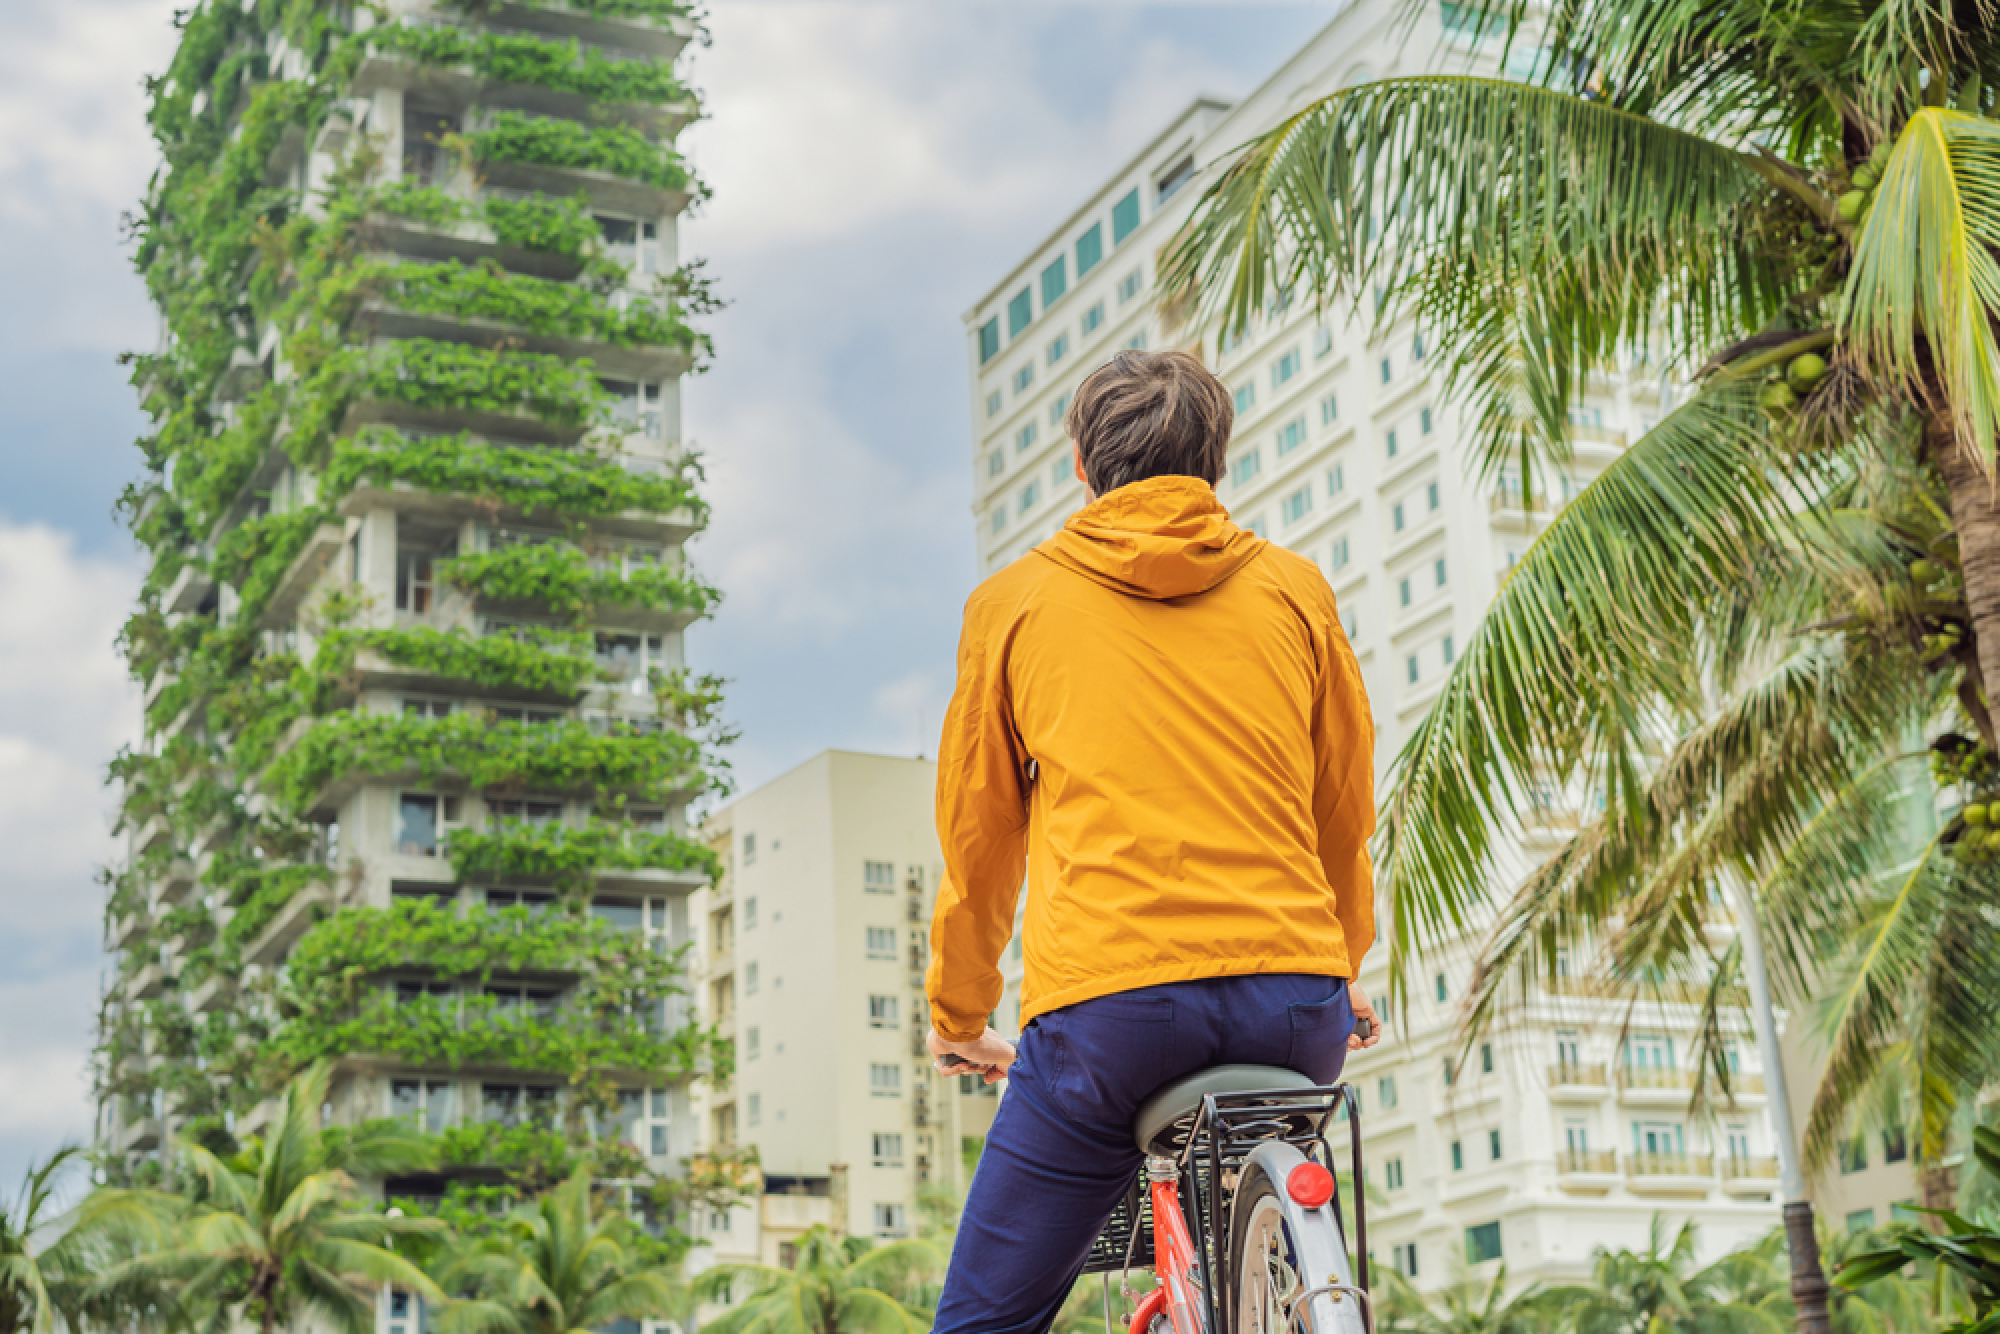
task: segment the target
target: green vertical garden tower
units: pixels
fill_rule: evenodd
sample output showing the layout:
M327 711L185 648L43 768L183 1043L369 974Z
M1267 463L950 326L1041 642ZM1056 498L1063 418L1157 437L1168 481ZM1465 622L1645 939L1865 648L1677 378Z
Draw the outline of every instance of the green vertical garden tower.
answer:
M133 364L150 429L124 509L152 561L122 646L145 693L144 739L115 762L126 854L107 874L106 937L118 960L103 997L97 1067L100 1151L113 1178L157 1179L184 1138L226 1146L259 1133L285 1080L312 1063L331 1062L331 1120L409 1119L435 1138L436 1170L372 1186L412 1200L537 1189L587 1153L600 1177L652 1187L673 1180L693 1145L689 1084L728 1055L695 1021L680 985L690 894L709 880L712 855L687 833L685 806L718 782L716 685L684 668L682 632L716 601L682 556L706 516L680 429L679 385L709 350L691 322L713 306L699 272L678 262L678 219L703 193L672 146L699 108L674 66L698 25L675 0L393 0L375 5L286 0L205 0L184 14L173 64L149 91L162 164L133 223L137 265L161 314L161 344Z

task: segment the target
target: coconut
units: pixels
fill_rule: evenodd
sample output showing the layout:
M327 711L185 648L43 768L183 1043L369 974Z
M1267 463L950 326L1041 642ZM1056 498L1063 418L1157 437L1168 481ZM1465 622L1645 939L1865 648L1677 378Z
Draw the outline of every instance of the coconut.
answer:
M1910 563L1908 570L1912 579L1921 584L1927 585L1936 581L1941 575L1940 567L1928 559L1919 559Z
M1987 806L1975 803L1962 808L1961 814L1967 825L1976 827L1985 826L1988 822L1989 813Z
M1836 214L1843 222L1854 223L1860 219L1868 199L1868 192L1856 189L1842 194L1836 203Z
M1865 164L1853 170L1852 179L1852 184L1855 189L1865 191L1874 189L1878 183L1878 174L1872 166Z
M1797 396L1790 386L1781 380L1773 380L1765 385L1760 394L1759 402L1761 407L1770 411L1784 411L1793 406L1797 400Z
M1823 378L1827 370L1827 364L1823 358L1813 353L1808 352L1792 360L1786 371L1786 378L1793 388L1801 392L1809 391Z

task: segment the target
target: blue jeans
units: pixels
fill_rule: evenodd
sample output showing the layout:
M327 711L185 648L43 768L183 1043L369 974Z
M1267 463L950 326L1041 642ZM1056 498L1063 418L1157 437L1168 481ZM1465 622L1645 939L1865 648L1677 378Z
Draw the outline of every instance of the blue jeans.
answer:
M1142 1164L1130 1130L1136 1109L1160 1086L1206 1067L1233 1062L1296 1068L1323 1085L1338 1079L1354 1020L1344 979L1293 974L1226 977L1167 984L1096 998L1041 1015L1023 1033L1006 1092L971 1184L932 1334L1041 1334L1049 1328L1084 1265L1092 1242Z

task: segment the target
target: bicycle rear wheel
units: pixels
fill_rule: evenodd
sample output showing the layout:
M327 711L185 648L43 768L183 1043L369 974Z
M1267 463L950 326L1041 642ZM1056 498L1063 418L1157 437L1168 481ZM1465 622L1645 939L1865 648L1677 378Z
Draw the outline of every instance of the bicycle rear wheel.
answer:
M1248 1161L1232 1207L1229 1257L1235 1318L1229 1334L1366 1334L1368 1327L1353 1281L1339 1222L1330 1208L1307 1208L1286 1196L1283 1184L1291 1169L1306 1162L1291 1146L1267 1145Z

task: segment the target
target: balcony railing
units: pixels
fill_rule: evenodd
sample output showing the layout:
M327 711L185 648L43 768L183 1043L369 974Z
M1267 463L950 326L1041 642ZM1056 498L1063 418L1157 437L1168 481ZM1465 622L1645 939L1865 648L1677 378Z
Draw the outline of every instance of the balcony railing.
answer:
M1557 1160L1558 1171L1565 1174L1615 1174L1617 1170L1616 1154L1612 1151L1564 1150L1559 1152Z
M1693 1072L1657 1067L1628 1066L1620 1069L1619 1080L1621 1088L1631 1090L1688 1091L1694 1087L1695 1078Z
M1775 1180L1779 1175L1779 1165L1776 1158L1732 1155L1719 1159L1721 1166L1721 1175L1726 1180Z
M1548 1067L1549 1082L1553 1086L1562 1086L1608 1088L1608 1071L1604 1064L1578 1064L1562 1062Z
M1642 1153L1633 1153L1626 1161L1626 1176L1635 1178L1654 1177L1709 1177L1713 1175L1713 1162L1710 1156L1680 1153Z

